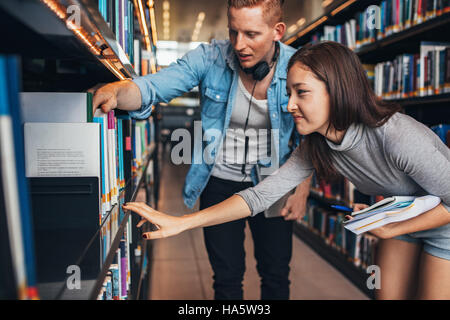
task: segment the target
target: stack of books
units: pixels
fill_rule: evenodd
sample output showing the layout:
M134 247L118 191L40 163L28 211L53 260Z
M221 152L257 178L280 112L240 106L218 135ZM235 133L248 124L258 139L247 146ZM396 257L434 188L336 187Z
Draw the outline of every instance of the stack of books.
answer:
M357 212L352 213L351 219L344 222L346 230L349 230L358 235L394 222L399 222L413 218L436 207L442 201L439 197L428 195L423 197L401 196L391 197L384 199L365 209Z

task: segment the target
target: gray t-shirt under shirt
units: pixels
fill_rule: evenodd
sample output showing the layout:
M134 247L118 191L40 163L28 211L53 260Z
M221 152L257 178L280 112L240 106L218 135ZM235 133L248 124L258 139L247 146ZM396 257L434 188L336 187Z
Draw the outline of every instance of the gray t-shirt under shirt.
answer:
M266 161L270 156L269 152L270 148L270 121L268 113L268 104L267 100L257 100L250 95L239 77L239 82L229 126L221 148L217 156L216 162L211 174L216 177L227 180L238 181L251 181L250 175L252 166L256 164L258 160ZM244 149L245 143L244 127L251 100L251 104L248 123L246 132L249 137L249 142L247 158L244 161L245 155ZM244 162L247 164L245 168L246 174L242 174L241 169Z
M450 212L450 150L439 138L436 134L423 124L404 114L396 113L382 126L375 128L370 128L363 125L351 125L339 146L327 140L336 170L353 183L357 189L366 194L389 196L411 195L418 196L430 194L440 197L445 208ZM267 209L272 204L307 178L314 170L312 165L307 156L301 155L301 149L297 148L285 164L272 175L268 177L256 186L237 193L245 200L251 210L252 216Z

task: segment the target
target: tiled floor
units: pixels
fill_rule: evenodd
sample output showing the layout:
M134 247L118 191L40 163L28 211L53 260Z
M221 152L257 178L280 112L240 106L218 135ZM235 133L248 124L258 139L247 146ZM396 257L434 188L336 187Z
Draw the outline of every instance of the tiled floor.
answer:
M212 271L209 263L201 229L194 229L171 238L155 240L149 299L160 300L192 300L213 299L214 295L212 287ZM290 280L291 280L291 299L295 300L306 299L332 299L355 300L368 299L364 294L335 269L307 246L294 235ZM182 188L187 168L186 166L173 166L166 160L162 166L161 187L159 210L174 215L182 215L191 211L182 203ZM253 245L249 229L247 226L245 243L246 253L246 272L244 278L244 299L260 300L260 281L256 269L256 264L253 254Z

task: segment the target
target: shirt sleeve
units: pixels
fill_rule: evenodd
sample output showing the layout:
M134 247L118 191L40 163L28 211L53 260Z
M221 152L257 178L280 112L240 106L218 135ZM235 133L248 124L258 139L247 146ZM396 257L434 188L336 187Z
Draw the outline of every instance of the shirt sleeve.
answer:
M414 180L420 187L430 194L440 197L445 208L450 212L450 150L439 138L434 132L424 125L411 119L397 125L396 128L387 126L385 134L385 151L387 156L390 157L399 170L401 170Z
M242 191L237 194L245 200L251 211L251 215L254 216L258 213L264 211L279 199L309 177L313 173L314 169L310 161L303 156L300 150L300 147L297 147L283 166L282 166L271 175L255 186Z
M139 119L144 119L149 117L151 113L151 106L161 102L169 103L173 98L181 96L184 93L189 91L200 83L206 73L211 60L211 56L213 49L212 45L208 44L201 44L195 49L190 51L169 66L154 74L151 74L133 79L133 82L139 87L142 99L141 106L139 110L129 112L131 117Z

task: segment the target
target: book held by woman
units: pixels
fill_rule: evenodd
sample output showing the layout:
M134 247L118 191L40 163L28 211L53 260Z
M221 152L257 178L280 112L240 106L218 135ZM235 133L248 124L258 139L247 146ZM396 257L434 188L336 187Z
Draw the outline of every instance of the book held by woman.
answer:
M384 199L365 209L352 213L352 218L344 222L345 228L357 234L361 234L368 231L375 229L390 223L408 220L434 208L441 202L441 198L431 195L427 195L422 197L406 196L397 196Z

